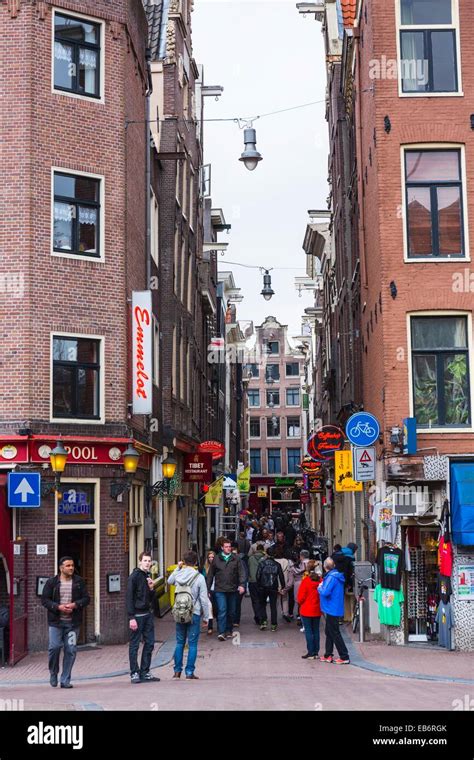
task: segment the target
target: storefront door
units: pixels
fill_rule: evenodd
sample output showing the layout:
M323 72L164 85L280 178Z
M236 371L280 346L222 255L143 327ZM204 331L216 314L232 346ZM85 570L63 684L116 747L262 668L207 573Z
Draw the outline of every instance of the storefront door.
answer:
M28 592L27 585L28 581L27 562L27 544L24 540L11 541L10 554L12 572L10 582L10 629L9 633L10 645L9 664L14 665L26 655L28 646L27 625L28 616L27 611L27 604Z
M78 643L83 644L95 641L94 620L94 543L95 531L86 529L63 529L58 532L58 559L64 556L71 556L74 561L76 573L84 579L91 601L89 605L83 610L83 622L80 629Z

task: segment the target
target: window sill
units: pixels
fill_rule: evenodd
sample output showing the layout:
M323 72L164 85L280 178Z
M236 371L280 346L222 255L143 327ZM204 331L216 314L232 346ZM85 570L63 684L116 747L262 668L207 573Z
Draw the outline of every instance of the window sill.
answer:
M105 264L105 255L95 256L84 254L76 254L64 252L55 251L51 251L51 256L52 256L64 259L77 260L92 263L96 263Z
M459 265L461 263L470 263L472 259L468 256L449 257L451 258L438 256L424 257L414 258L416 257L410 257L404 256L404 263L412 264L421 263L450 263Z
M70 92L65 90L57 89L53 87L51 92L55 95L59 95L71 98L78 100L82 100L91 103L95 103L99 105L105 105L105 98L103 95L99 97L91 95L83 95L79 93Z
M417 435L434 434L474 434L474 427L436 427L426 428L417 426Z
M86 419L73 417L63 418L50 416L50 422L53 423L67 424L78 425L105 425L105 418L97 419Z
M448 92L416 93L409 93L403 92L399 89L399 97L404 99L407 98L415 98L426 97L430 98L437 97L464 97L464 92Z

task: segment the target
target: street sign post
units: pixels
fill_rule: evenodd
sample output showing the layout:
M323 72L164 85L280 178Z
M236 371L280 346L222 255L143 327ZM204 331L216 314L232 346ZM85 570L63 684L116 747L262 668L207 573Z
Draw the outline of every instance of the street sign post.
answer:
M380 434L380 426L378 421L372 414L365 412L359 412L350 417L346 425L346 434L348 439L354 446L361 447L365 447L370 446L376 442Z
M8 475L8 507L38 508L41 504L41 480L40 473L23 472L17 473L10 472Z
M354 477L356 481L362 482L366 482L375 480L375 468L376 454L375 447L353 447Z

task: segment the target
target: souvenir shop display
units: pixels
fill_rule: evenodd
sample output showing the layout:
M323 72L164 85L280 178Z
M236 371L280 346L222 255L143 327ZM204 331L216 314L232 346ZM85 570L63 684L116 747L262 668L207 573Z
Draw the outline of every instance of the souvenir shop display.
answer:
M451 650L452 646L452 629L454 626L454 620L451 605L449 602L445 604L442 600L437 608L436 621L438 629L438 641L439 645Z
M404 600L404 595L402 590L384 589L379 583L374 590L374 600L378 606L378 616L381 624L395 626L399 626L401 621L401 605Z
M401 574L405 567L404 553L392 544L386 544L377 551L376 563L378 567L378 576L380 584L383 589L391 589L396 591L400 590L401 582Z

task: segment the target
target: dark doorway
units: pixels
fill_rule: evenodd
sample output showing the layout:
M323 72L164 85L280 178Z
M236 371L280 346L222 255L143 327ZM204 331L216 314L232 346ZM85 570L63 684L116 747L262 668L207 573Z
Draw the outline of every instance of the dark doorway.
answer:
M70 556L74 559L76 573L84 579L91 601L89 605L84 609L83 620L79 634L78 644L85 644L95 641L94 622L95 618L94 585L95 574L94 569L94 530L68 530L60 529L58 533L58 559L64 556Z

